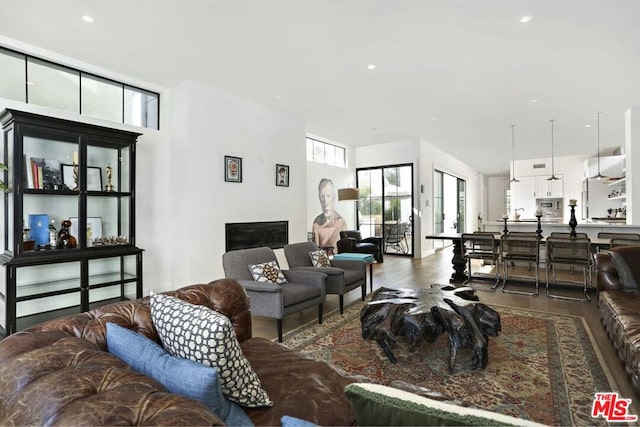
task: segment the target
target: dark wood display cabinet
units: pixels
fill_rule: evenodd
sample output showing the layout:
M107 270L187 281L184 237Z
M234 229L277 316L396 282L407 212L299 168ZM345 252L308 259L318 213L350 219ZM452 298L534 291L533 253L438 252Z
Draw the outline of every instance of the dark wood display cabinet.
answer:
M135 160L137 133L8 109L0 113L4 137L2 160L9 170L3 172L8 189L3 196L3 217L4 250L0 258L4 270L0 287L0 334L7 335L42 321L70 313L86 311L100 305L119 300L142 297L142 249L135 246Z

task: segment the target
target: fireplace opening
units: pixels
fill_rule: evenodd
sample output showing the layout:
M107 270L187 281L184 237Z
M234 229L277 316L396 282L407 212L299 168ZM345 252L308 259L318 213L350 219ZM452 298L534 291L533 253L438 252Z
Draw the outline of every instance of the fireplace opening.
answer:
M271 221L267 222L225 223L225 240L226 252L233 250L267 246L273 249L283 248L288 242L288 221Z

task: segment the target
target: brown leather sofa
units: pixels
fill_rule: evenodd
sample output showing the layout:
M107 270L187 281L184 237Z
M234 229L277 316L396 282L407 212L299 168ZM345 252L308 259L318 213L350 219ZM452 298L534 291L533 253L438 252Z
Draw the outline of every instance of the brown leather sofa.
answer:
M200 402L166 392L160 383L134 371L122 361L106 351L105 324L111 321L161 343L151 320L149 297L133 301L124 301L97 308L89 312L59 318L16 333L0 341L0 425L224 425L223 421ZM353 425L356 418L344 394L345 386L353 382L369 382L368 378L343 375L326 363L312 360L267 339L251 337L251 319L248 300L242 286L233 279L222 279L210 283L187 286L168 294L192 303L207 306L226 315L232 322L243 352L258 375L274 406L265 408L243 408L255 425L280 425L282 416L286 415L310 421L320 425Z
M614 253L600 252L595 254L595 267L597 272L598 290L598 306L600 311L602 323L617 353L630 380L636 395L640 397L640 289L635 288L636 284L640 284L640 247L622 246L610 249Z

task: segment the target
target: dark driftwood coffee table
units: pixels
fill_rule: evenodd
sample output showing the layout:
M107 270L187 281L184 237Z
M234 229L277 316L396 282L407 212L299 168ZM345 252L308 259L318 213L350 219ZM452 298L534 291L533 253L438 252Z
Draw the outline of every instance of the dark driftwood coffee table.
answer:
M479 302L473 288L467 287L456 288L452 286L435 284L431 288L417 289L398 289L380 288L373 293L371 300L361 311L360 316L363 338L376 340L392 363L397 362L391 349L396 345L396 335L406 335L412 348L422 338L432 343L443 331L448 333L450 346L449 371L453 371L458 348L472 348L471 369L485 368L488 360L488 336L499 336L501 328L500 316L495 310Z

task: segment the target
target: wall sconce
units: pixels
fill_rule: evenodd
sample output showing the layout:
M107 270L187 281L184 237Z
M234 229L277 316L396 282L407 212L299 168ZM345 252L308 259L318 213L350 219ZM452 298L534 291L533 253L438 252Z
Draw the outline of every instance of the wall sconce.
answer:
M338 200L340 201L357 200L359 199L359 192L358 188L341 188L343 189L338 189Z

